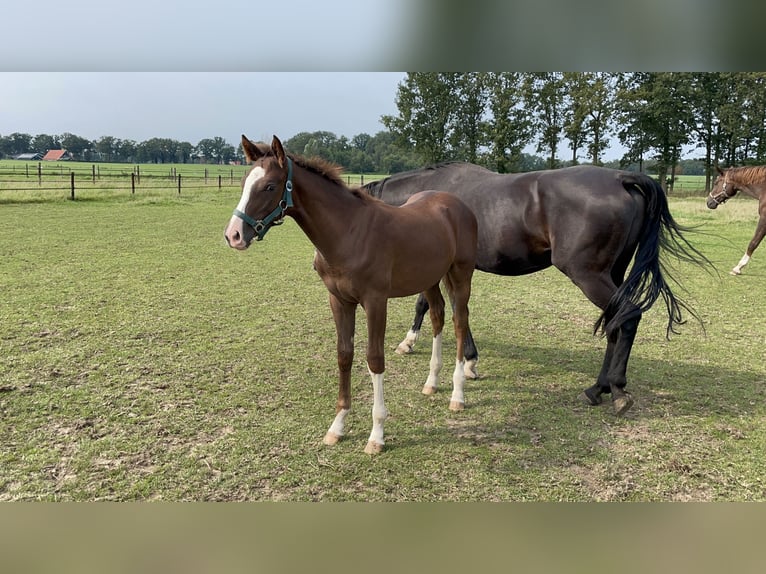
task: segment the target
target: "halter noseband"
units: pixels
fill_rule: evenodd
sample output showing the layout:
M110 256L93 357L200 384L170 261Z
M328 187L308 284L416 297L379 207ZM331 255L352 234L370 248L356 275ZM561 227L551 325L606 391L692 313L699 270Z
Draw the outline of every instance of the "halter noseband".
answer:
M714 196L710 191L709 198L718 206L723 204L730 199L733 195L729 196L726 192L726 188L729 182L727 178L724 178L724 183L723 181L721 192Z
M288 173L284 191L280 200L276 208L263 219L256 220L245 213L237 209L233 211L234 216L238 217L250 225L254 229L257 241L261 241L267 232L272 226L281 225L284 221L285 212L287 208L293 207L292 192L293 188L292 179L293 166L292 161L288 156L287 160L288 168Z

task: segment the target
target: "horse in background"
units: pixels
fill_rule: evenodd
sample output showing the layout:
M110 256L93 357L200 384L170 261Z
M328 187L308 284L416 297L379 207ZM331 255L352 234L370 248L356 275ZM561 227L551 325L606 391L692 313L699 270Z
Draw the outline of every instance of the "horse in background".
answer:
M718 174L706 203L709 209L715 209L734 196L740 191L758 200L758 209L759 219L753 237L749 243L743 256L730 272L731 275L740 275L743 269L749 262L755 250L760 244L766 234L766 166L748 166L731 168L724 170L717 166Z

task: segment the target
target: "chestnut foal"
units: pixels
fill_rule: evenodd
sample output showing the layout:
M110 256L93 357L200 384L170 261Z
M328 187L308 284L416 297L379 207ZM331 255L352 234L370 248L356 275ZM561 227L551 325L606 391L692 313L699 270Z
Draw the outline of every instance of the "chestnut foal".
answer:
M385 369L384 346L388 298L424 293L429 305L434 337L429 373L422 392L429 395L435 392L442 363L442 335L445 303L440 291L440 281L444 282L454 306L453 318L457 347L450 410L464 409L464 342L468 329L468 304L477 248L477 223L472 211L453 194L437 191L425 191L414 195L400 207L391 206L357 189L349 189L342 180L340 167L318 159L287 155L279 139L274 136L271 146L253 143L243 134L242 145L246 158L254 165L244 179L242 196L225 231L226 240L231 247L244 251L254 239L261 240L271 227L282 222L285 216L292 217L316 248L314 267L327 287L337 334L337 357L339 369L339 393L334 420L324 438L325 444L333 445L345 434L345 420L351 407L350 379L354 349L355 314L358 304L366 311L368 329L367 364L373 387L372 430L364 452L379 453L384 447L384 422L388 413L384 403L383 374Z

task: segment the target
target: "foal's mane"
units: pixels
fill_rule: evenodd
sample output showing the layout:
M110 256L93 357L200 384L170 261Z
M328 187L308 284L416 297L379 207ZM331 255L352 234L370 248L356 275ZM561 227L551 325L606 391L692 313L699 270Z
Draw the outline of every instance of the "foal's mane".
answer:
M318 157L307 158L299 155L289 155L295 164L324 178L336 184L346 186L342 178L343 172L343 167Z
M740 167L731 168L725 173L732 179L744 186L758 184L766 181L766 166L744 166Z
M353 195L366 201L376 199L364 192L358 187L354 188L350 188L343 179L343 167L316 156L308 158L303 156L290 154L290 158L294 161L295 164L313 173L318 175L350 192Z

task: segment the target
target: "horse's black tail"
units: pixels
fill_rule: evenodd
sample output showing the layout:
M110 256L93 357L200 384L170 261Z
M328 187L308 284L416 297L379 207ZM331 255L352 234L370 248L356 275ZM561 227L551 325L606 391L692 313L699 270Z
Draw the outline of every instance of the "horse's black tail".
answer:
M709 260L682 235L691 229L678 224L671 215L665 193L657 181L643 174L625 174L622 183L628 193L633 190L641 193L646 200L646 216L632 268L624 282L620 285L595 325L594 332L600 331L608 337L612 337L624 322L641 314L650 308L659 297L663 298L668 312L667 337L676 332L676 327L685 323L681 311L686 311L702 324L701 320L693 309L674 295L666 279L673 279L661 258L663 252L669 253L680 261L703 265L711 265Z

